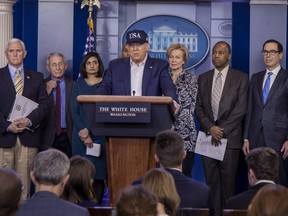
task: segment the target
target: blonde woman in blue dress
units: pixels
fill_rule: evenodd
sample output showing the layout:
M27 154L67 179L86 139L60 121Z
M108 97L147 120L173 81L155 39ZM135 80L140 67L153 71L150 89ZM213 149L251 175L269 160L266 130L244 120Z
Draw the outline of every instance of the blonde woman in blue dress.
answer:
M169 63L171 70L171 75L174 83L176 87L176 90L180 106L180 109L176 116L176 120L173 124L173 129L183 138L184 142L184 146L187 153L186 157L183 162L183 173L188 176L191 177L194 160L194 153L196 142L197 136L196 127L195 129L194 111L196 102L198 86L197 83L197 78L189 72L185 71L184 66L189 57L189 53L187 49L184 45L180 44L172 44L167 50L167 55Z

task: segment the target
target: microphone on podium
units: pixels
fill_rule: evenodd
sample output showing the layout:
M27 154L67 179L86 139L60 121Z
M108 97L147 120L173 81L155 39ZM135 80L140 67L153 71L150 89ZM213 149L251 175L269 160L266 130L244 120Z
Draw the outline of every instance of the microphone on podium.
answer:
M132 92L132 96L135 96L136 93L134 89Z

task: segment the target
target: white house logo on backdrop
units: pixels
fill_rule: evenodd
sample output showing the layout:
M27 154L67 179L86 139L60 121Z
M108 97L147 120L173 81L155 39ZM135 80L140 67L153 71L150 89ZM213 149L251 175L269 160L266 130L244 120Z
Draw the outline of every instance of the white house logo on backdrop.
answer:
M192 21L181 17L168 15L157 15L148 17L138 20L130 25L125 31L122 36L122 44L125 44L126 42L125 38L126 32L136 29L140 30L144 30L147 34L149 38L150 49L149 52L149 56L156 58L167 59L166 53L166 49L172 44L179 43L184 45L189 51L189 58L184 67L188 69L194 67L204 60L209 50L209 39L206 32L202 29L199 25Z

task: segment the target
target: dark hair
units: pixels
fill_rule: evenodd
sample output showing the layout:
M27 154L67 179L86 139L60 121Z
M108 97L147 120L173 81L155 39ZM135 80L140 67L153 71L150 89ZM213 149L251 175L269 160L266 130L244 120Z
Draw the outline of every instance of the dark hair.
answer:
M184 142L180 135L175 132L176 131L169 130L165 130L165 131L158 133L156 137L156 153L159 159L160 164L165 168L174 167L181 165L183 161L184 147Z
M268 180L275 181L277 177L279 170L279 162L278 155L273 149L265 147L259 147L261 148L256 148L250 151L247 156L246 158L247 166L248 164L248 169L252 169L254 172L257 179L258 180Z
M99 66L99 70L96 76L97 77L102 77L104 72L104 66L102 60L100 56L97 52L89 52L85 55L84 56L81 61L79 70L83 78L87 78L86 63L87 62L89 58L94 57L98 60Z
M118 200L116 204L116 208L117 216L157 216L157 204L158 202L156 196L143 186L142 185L139 185L135 186L130 186L124 189L120 195Z
M231 49L230 44L225 41L220 41L216 42L214 46L213 45L213 49L216 45L220 44L225 45L228 50L228 53L231 54Z
M278 48L278 52L281 53L283 53L283 45L278 41L274 39L270 39L266 41L265 42L263 45L262 50L264 50L265 45L268 43L276 43Z
M96 204L96 198L94 192L93 186L91 181L94 177L96 173L96 170L94 166L91 161L83 157L76 155L77 156L73 156L70 160L70 168L68 173L70 176L65 186L64 193L63 191L62 198L77 204L81 204L83 199L90 201L95 201Z

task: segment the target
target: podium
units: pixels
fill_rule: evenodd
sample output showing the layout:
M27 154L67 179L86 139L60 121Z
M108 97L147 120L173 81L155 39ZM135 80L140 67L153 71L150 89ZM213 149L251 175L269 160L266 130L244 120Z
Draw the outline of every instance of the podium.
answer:
M81 95L77 97L78 102L82 103L86 112L92 132L96 135L106 136L106 146L109 194L110 204L114 208L119 195L124 188L129 185L135 180L143 177L148 170L155 167L156 163L154 158L155 150L155 137L158 132L171 128L172 124L173 102L172 98L159 96L133 96Z

